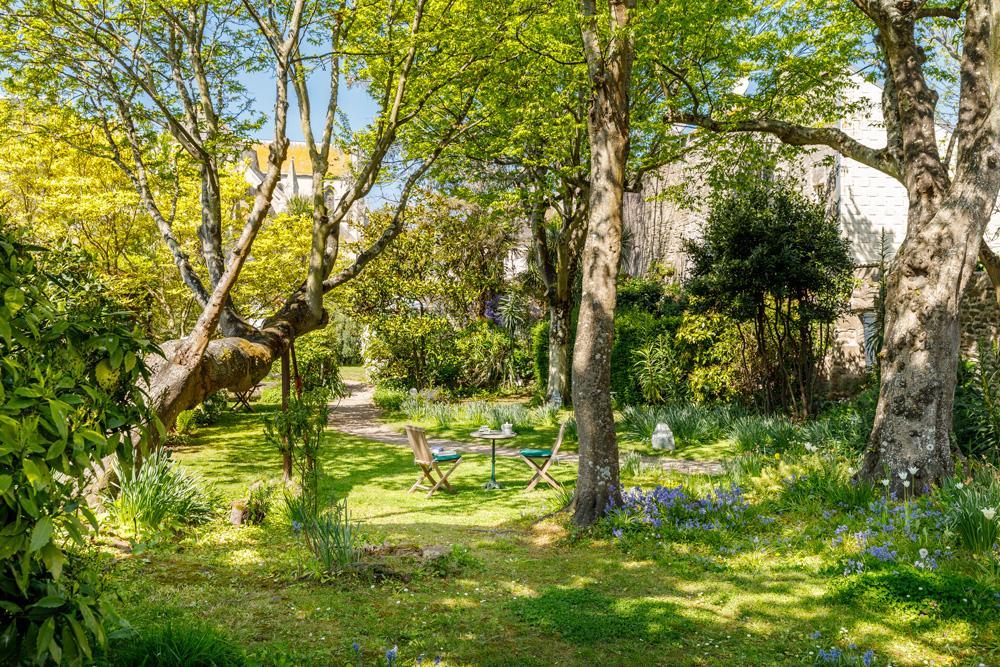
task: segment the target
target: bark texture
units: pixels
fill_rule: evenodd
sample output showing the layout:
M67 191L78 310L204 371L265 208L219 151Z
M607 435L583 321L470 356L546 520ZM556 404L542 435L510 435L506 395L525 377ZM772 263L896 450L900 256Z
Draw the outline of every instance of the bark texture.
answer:
M617 277L621 250L625 170L629 147L629 89L634 52L630 37L627 33L632 3L611 0L606 4L607 15L602 19L599 15L595 0L583 0L584 23L582 33L591 89L588 129L591 156L589 220L582 261L583 290L574 352L572 394L577 423L580 455L573 521L578 526L590 526L606 511L609 502L620 500L618 450L610 392L611 360ZM610 39L602 38L601 20L609 23Z
M792 145L823 144L897 179L906 187L909 203L907 234L891 265L887 282L885 340L881 354L881 385L875 420L860 475L870 480L890 479L890 488L900 494L922 493L953 471L950 436L959 347L959 305L980 254L995 285L1000 281L1000 266L981 240L1000 191L1000 0L974 0L949 8L929 8L909 0L854 0L877 30L874 41L881 53L885 79L882 102L887 138L885 149L866 147L837 129L804 127L777 120L762 119L721 121L695 111L671 115L668 120L718 131L767 132ZM956 151L953 173L949 173L950 159L939 154L935 123L938 96L925 77L926 54L918 42L917 22L932 17L964 21L961 57L959 117L951 145Z

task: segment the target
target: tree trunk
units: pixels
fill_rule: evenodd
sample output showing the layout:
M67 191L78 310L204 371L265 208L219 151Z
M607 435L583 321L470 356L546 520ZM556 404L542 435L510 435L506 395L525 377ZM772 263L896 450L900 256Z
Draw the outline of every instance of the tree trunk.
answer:
M605 513L610 502L620 501L618 450L610 391L613 328L623 223L622 208L629 141L629 87L634 50L628 35L629 6L615 0L608 2L611 36L606 40L602 38L595 0L583 0L584 25L582 32L591 88L588 133L591 155L589 221L583 255L583 289L574 351L572 392L579 439L579 464L573 521L578 526L589 526Z
M289 352L285 351L281 356L281 407L282 411L287 411L290 397L290 365ZM286 484L292 480L292 471L293 462L290 444L286 440L285 448L282 452L282 474L283 480Z
M953 193L928 221L911 220L906 237L888 274L885 339L881 362L881 386L874 425L861 473L869 480L890 479L890 487L900 495L923 492L953 472L950 438L960 341L959 312L961 297L975 268L980 241L996 196L956 184Z
M571 323L570 319L571 311L570 304L566 302L550 304L549 313L550 319L546 399L551 400L557 389L564 402L569 402L569 335Z
M909 194L910 210L906 236L892 264L887 283L885 342L882 353L880 396L861 474L870 480L889 479L891 488L900 494L923 493L953 472L950 437L959 348L959 306L982 246L982 237L993 211L1000 186L1000 12L1000 4L989 0L972 0L966 10L957 137L958 156L952 180L938 155L933 133L935 94L926 86L921 68L923 54L912 42L912 25L887 23L882 37L896 92L905 169L903 180Z

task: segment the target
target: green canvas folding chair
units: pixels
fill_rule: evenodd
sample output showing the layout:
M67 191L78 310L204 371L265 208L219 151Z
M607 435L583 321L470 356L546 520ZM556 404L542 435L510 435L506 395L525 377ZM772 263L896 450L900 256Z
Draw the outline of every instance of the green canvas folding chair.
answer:
M548 469L556 460L557 455L563 441L567 422L562 422L554 447L550 449L521 449L518 456L534 469L535 473L525 490L532 491L538 483L543 480L555 489L560 490L564 487L548 473ZM535 461L543 461L541 466Z
M442 486L449 491L454 491L446 479L456 469L461 462L461 455L456 452L444 452L436 454L432 452L429 446L424 429L408 425L405 428L409 442L413 450L415 463L422 471L422 475L407 492L411 493L418 489L429 491L427 495L428 499ZM442 472L438 464L455 461L447 472ZM439 479L435 479L434 472L438 475ZM425 479L430 486L424 484Z

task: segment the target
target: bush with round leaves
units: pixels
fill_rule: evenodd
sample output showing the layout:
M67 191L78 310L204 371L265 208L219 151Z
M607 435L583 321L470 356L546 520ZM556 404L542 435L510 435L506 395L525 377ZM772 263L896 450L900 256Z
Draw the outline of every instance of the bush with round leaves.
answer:
M0 226L0 664L17 664L21 662L79 664L91 662L95 650L105 642L101 619L108 611L96 577L74 555L96 522L83 497L87 473L94 462L117 451L131 451L129 432L146 424L146 413L140 386L148 373L142 359L156 348L139 334L133 318L107 299L107 290L85 270L86 261L70 249L51 252L24 243L16 235Z

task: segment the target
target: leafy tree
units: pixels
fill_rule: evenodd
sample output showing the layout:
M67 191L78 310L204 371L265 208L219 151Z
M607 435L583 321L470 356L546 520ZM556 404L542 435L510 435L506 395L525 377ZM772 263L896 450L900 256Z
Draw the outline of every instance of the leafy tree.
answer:
M88 664L105 639L102 623L109 610L96 577L72 554L72 546L80 546L97 523L84 498L85 479L94 464L113 451L130 452L129 432L146 426L148 418L140 385L149 375L143 360L156 349L134 329L129 315L105 297L107 288L84 269L85 260L72 252L49 253L25 243L5 229L0 229L0 504L0 657L6 662Z
M749 323L756 354L754 368L762 377L760 398L766 409L785 408L804 418L812 413L820 360L824 357L832 334L830 327L845 308L850 293L853 266L846 239L841 235L838 221L828 216L822 203L809 202L789 184L756 182L722 195L712 208L699 240L687 243L686 249L692 261L688 289L699 299L694 302L724 314L738 322Z
M725 133L767 133L791 145L825 145L897 180L906 188L909 200L907 233L887 275L884 342L880 358L880 397L861 475L870 480L912 468L918 471L911 485L920 492L950 475L954 469L950 438L959 348L959 304L981 250L982 239L1000 190L1000 53L995 44L1000 28L1000 4L992 0L974 0L947 5L907 0L860 0L810 8L811 33L785 34L764 49L747 95L711 89L692 72L664 72L683 88L665 114L669 122ZM863 144L813 110L837 111L838 87L830 82L855 70L855 63L874 64L883 88L881 104L886 135L886 146L878 148ZM928 56L935 47L933 28L942 25L953 28L961 55L950 76L959 81L959 92L952 110L939 109L942 63ZM938 120L945 113L954 113L955 129L949 142L940 141ZM897 493L903 491L899 475L888 475ZM822 48L812 46L822 37Z
M374 380L415 387L437 384L453 387L468 381L475 387L496 377L492 373L476 378L462 371L471 358L460 364L455 345L462 329L489 314L488 309L507 288L505 262L514 245L514 226L503 208L486 207L425 190L407 213L408 229L346 289L350 312L370 331L365 353ZM375 211L361 230L361 245L384 233L385 227L392 224L390 212ZM493 357L503 357L501 350L493 350Z
M91 128L86 147L111 160L128 176L201 311L197 322L183 339L163 344L167 358L152 367L150 403L166 423L219 388L247 389L266 374L274 360L284 355L294 338L326 325L323 295L355 277L403 231L403 212L413 188L468 123L478 91L501 56L503 8L479 5L439 5L420 0L402 5L383 2L356 4L322 0L263 3L246 2L145 4L128 1L104 5L20 0L0 14L7 37L0 45L12 66L5 71L5 89L19 100L72 110ZM352 188L329 206L314 198L308 262L300 266L298 282L259 327L250 323L237 309L233 292L253 244L266 220L287 146L286 128L291 86L317 178L326 178L324 160L338 134L340 77L367 84L379 107L372 125L349 135L355 157ZM242 209L231 244L223 233L222 176L260 121L233 71L273 70L275 79L274 134L265 175L250 206ZM340 225L355 203L386 177L386 155L397 155L402 188L392 224L346 266L336 272ZM172 174L191 170L199 176L198 262L192 262L176 235L176 189L156 190L153 177L159 170ZM323 73L329 82L322 130L315 133L307 80Z

